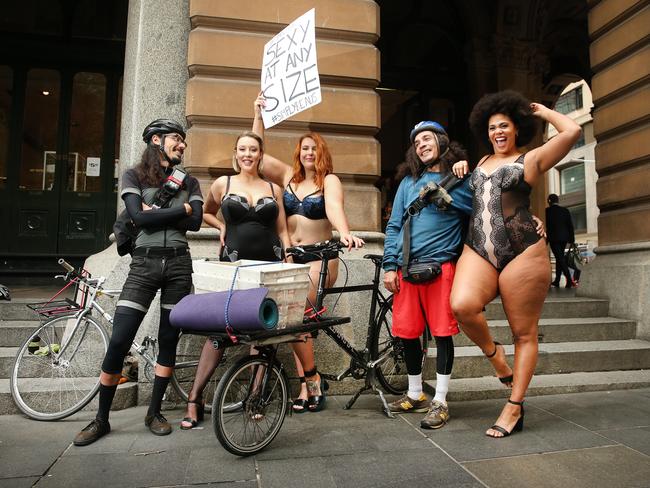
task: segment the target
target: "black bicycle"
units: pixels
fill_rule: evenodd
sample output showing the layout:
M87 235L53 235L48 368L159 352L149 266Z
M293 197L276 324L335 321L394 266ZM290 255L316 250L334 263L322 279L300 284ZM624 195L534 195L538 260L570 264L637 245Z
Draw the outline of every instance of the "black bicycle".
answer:
M325 288L329 260L337 258L343 247L339 242L327 241L322 243L291 248L286 251L290 254L316 256L322 261L314 311L302 325L284 329L247 334L236 334L184 331L210 336L218 347L226 348L241 344L252 344L259 354L244 357L230 367L222 377L215 392L212 409L213 426L219 442L231 453L241 456L253 455L268 446L279 432L291 403L286 372L276 353L278 344L305 340L305 334L321 330L335 342L350 358L349 367L339 374L320 373L323 378L333 381L340 381L348 377L365 380L363 385L343 408L350 409L363 391L371 390L379 396L385 414L393 419L382 391L393 394L402 394L407 388L406 368L401 343L392 336L392 295L385 296L380 289L381 255L364 255L376 266L372 284L353 286ZM363 348L356 348L333 327L350 321L350 317L328 317L322 312L325 295L356 292L372 291L366 342Z

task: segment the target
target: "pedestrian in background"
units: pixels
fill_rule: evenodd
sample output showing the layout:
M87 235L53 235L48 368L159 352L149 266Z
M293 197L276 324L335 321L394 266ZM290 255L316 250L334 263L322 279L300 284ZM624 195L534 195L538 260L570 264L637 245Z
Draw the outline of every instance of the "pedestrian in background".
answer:
M574 286L569 269L565 254L565 248L568 243L575 244L574 229L570 213L566 208L559 205L559 197L555 194L549 194L547 201L549 205L546 209L546 221L548 240L556 262L556 271L555 280L550 284L555 287L559 287L561 275L564 274L566 281L566 288L570 288Z

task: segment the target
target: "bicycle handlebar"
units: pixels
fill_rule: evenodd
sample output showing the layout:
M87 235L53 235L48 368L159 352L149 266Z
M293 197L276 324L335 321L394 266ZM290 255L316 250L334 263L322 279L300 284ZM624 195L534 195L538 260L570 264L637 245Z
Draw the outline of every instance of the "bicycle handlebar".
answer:
M290 247L285 250L288 255L296 255L300 256L306 254L318 254L330 252L338 252L347 247L339 241L334 241L326 240L328 241L319 242L312 244L303 245Z
M74 267L67 262L62 258L61 257L58 261L58 264L64 268L68 273L75 273L75 271Z

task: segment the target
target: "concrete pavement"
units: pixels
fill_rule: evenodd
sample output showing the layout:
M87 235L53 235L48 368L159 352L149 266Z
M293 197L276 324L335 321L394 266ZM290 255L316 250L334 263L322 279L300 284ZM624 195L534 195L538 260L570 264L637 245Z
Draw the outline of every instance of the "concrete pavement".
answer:
M188 432L175 429L171 436L155 437L142 425L146 409L142 406L112 413L112 433L91 446L81 448L70 445L74 434L92 418L92 412L83 412L63 421L48 423L36 422L17 415L0 416L0 487L201 487L205 486L242 488L421 487L590 487L650 487L650 389L639 389L530 397L526 402L525 430L507 439L493 440L483 434L496 418L504 400L450 402L451 422L441 430L427 431L419 429L420 414L405 414L392 421L380 414L376 397L363 396L350 412L341 409L347 397L329 397L326 411L290 416L272 444L256 456L241 459L228 453L218 444L209 418L198 428ZM176 427L184 411L177 409L164 412Z

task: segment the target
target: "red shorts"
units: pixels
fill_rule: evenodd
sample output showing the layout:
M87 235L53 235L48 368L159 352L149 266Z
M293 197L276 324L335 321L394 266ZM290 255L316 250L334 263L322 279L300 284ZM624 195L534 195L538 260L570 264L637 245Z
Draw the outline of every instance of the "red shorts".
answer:
M450 304L450 295L455 272L455 263L447 262L442 264L442 273L438 278L431 282L420 284L413 284L403 280L401 270L398 271L400 291L394 295L392 328L394 336L406 339L412 339L420 337L424 331L425 326L427 323L432 336L442 337L455 335L459 333L458 324L452 312Z

